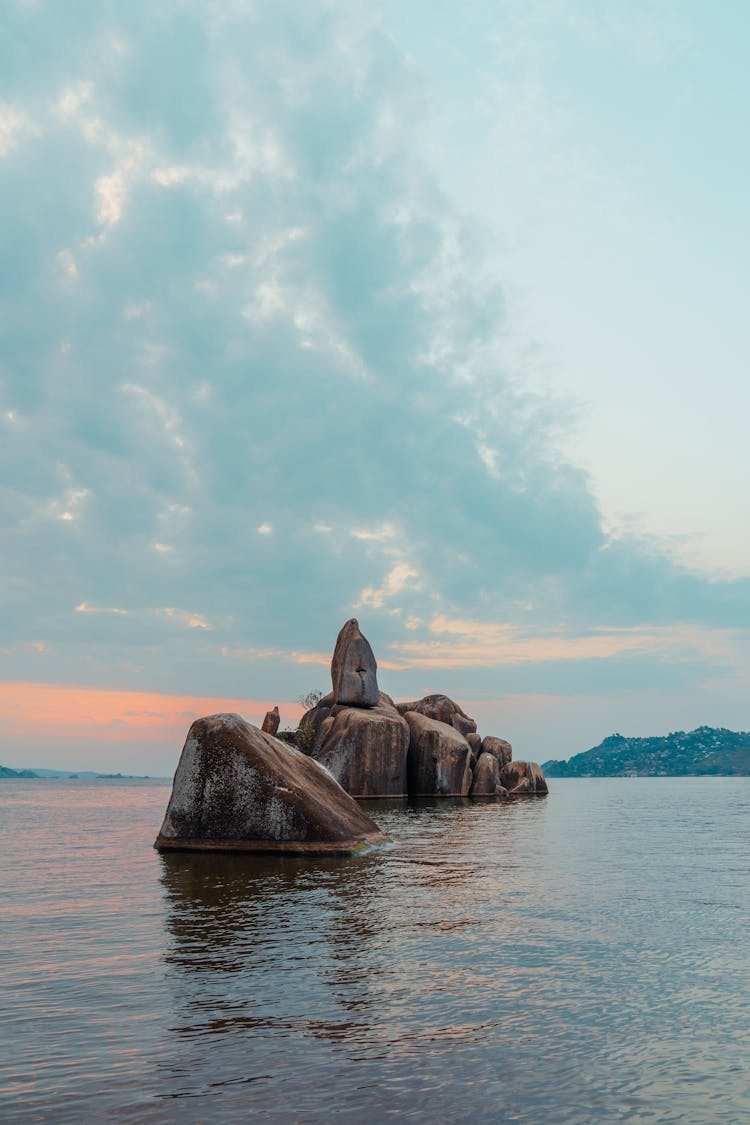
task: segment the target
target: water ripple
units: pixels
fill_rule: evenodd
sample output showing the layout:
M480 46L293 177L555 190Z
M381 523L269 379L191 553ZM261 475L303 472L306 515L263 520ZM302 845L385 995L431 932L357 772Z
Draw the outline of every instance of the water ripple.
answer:
M550 799L507 806L464 801L376 803L371 810L392 839L349 859L156 854L150 846L169 793L163 786L72 782L7 782L1 788L0 853L4 857L2 955L3 992L0 1115L11 1122L166 1121L178 1101L180 1121L327 1121L331 1119L545 1122L735 1122L750 1118L748 991L750 984L750 873L748 866L750 783L747 779L557 782Z

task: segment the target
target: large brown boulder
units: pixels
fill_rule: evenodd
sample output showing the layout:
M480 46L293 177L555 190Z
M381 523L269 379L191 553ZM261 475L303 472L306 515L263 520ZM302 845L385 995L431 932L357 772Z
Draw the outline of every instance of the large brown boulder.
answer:
M375 823L318 763L233 714L219 714L198 719L191 725L175 775L172 792L160 833L154 845L160 850L207 850L314 854L349 853L366 843L383 841L385 837Z
M319 700L314 706L304 713L298 724L297 734L303 736L302 741L309 741L311 749L324 722L329 716L338 714L349 705L336 704L332 691ZM379 692L376 706L399 714L391 697L383 692Z
M356 797L399 797L407 795L407 754L410 738L409 726L396 710L387 696L381 693L379 705L366 709L332 705L318 727L312 751L313 757L328 769L347 792ZM320 713L309 721L315 724L322 711Z
M438 694L428 696L416 701L395 704L398 710L404 716L409 712L415 712L453 727L463 735L470 733L476 733L477 725L475 721L463 711L459 705L445 695Z
M502 784L508 791L511 796L538 795L548 794L548 788L542 769L537 763L524 761L511 761L503 767L500 779Z
M510 743L503 739L492 736L485 736L482 742L481 749L482 753L489 753L496 757L501 768L506 764L512 760L512 748Z
M413 796L468 796L472 778L470 763L471 750L465 739L454 727L414 711L404 714L411 733L407 762L408 786L409 794Z
M378 704L377 665L372 649L360 630L357 619L349 619L339 632L332 659L331 668L334 702L349 706L372 707Z

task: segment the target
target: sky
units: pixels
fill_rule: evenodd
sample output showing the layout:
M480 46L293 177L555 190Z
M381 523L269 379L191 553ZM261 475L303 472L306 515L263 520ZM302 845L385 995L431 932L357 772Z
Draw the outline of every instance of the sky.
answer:
M0 52L0 763L171 775L192 717L231 709L256 722L276 702L285 726L296 725L303 693L330 688L329 660L340 625L356 615L378 658L380 687L400 700L442 690L477 718L481 732L509 738L518 758L569 757L611 733L660 734L704 724L748 729L750 629L750 526L748 494L750 170L747 6L671 0L411 0L70 2L3 0Z

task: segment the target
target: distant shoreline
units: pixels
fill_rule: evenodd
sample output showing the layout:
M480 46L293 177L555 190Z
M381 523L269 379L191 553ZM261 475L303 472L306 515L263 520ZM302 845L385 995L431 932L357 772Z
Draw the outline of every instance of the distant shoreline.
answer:
M93 771L72 771L44 769L17 769L0 765L0 780L111 780L133 780L170 781L169 777L165 776L143 775L127 775L120 773L100 773Z
M713 777L750 776L750 733L702 726L690 732L676 731L665 736L643 737L626 737L618 733L608 736L597 746L566 761L551 760L542 764L545 775L550 778L681 777Z

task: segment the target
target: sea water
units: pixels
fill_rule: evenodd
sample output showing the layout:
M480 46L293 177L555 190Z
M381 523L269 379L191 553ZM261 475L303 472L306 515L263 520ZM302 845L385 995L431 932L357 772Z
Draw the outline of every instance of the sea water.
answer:
M16 780L0 783L0 854L2 866L0 1119L11 1122L383 1121L390 1118L429 1121L736 1123L750 1119L750 779L552 780L550 797L504 804L461 801L372 803L371 809L391 843L347 859L304 859L156 853L152 847L169 795L167 783Z

